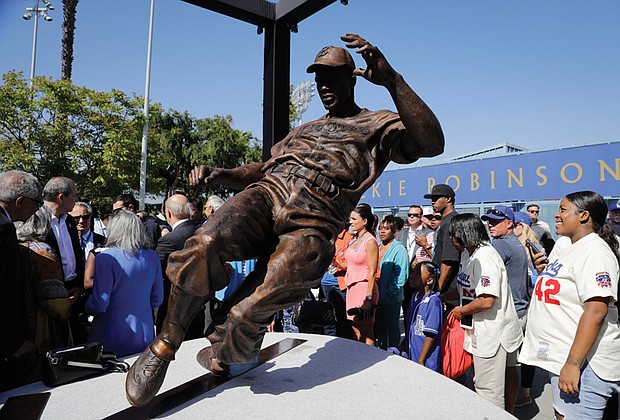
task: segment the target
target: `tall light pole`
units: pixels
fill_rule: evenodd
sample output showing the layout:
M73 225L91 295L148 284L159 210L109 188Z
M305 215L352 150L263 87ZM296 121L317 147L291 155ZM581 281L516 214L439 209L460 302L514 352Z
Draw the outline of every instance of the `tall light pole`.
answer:
M38 22L39 15L46 21L51 22L53 19L49 16L47 12L55 9L53 5L47 0L42 0L45 6L46 7L39 7L39 0L35 0L35 6L31 8L26 8L26 13L22 16L24 20L30 20L34 15L34 29L32 51L31 65L30 80L30 86L32 86L32 81L35 75L36 53L37 40Z
M309 104L311 100L314 95L314 89L315 83L311 81L305 81L295 87L291 95L291 101L298 115L299 125L303 124L302 123L302 114L309 108Z
M149 29L147 53L146 75L144 105L144 121L142 138L141 157L140 182L140 209L145 209L146 181L147 154L148 132L149 102L150 77L151 67L152 39L154 15L154 0L151 0Z

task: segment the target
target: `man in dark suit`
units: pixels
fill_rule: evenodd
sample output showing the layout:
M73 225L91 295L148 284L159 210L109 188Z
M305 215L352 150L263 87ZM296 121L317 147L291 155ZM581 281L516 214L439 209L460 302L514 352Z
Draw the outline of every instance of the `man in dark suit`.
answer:
M161 330L164 319L167 313L167 308L171 285L166 273L168 257L172 252L183 249L186 240L193 235L199 226L198 226L190 220L190 214L191 212L190 203L186 196L178 194L172 196L166 200L166 217L168 224L172 227L172 231L159 239L157 246L155 250L159 255L162 266L162 273L164 273L164 300L157 312L156 322L157 332ZM194 319L187 332L185 339L190 339L204 337L204 313L200 312Z
M98 234L92 231L91 227L92 223L92 208L88 203L82 202L76 202L70 214L76 220L76 226L82 251L82 255L85 261L86 261L91 250L104 246L106 239L103 235Z
M82 293L84 289L84 274L85 264L80 243L75 220L69 213L73 208L78 196L77 186L73 180L65 177L54 177L48 181L44 188L44 202L52 210L52 228L45 241L55 250L61 261L63 270L65 286L69 292L70 299L72 303L72 311L70 319L70 323L74 344L86 343L87 335L86 329L81 320L83 312L83 303Z
M38 380L36 369L37 361L37 353L34 343L26 337L25 305L22 289L22 273L19 254L19 247L13 221L27 221L42 205L42 189L37 179L33 175L19 171L8 171L0 175L0 331L2 335L0 342L0 391L2 391L34 381Z
M409 207L407 214L408 228L401 230L396 239L402 243L407 250L411 267L422 261L430 261L432 256L431 252L432 248L432 236L433 230L428 228L423 225L422 220L424 213L423 209L420 205L414 204ZM415 290L411 286L407 281L403 287L404 293L404 298L402 303L403 313L407 313L411 298ZM424 237L425 247L420 246L419 241Z

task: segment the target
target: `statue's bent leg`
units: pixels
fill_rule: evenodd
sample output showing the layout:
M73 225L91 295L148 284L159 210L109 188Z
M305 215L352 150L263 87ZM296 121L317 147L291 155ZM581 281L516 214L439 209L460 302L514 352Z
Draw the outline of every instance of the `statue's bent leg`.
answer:
M250 296L241 301L231 309L229 316L224 324L216 326L215 332L208 337L212 345L212 355L224 364L242 363L248 361L259 352L265 332L273 316L278 310L285 309L304 299L309 288L317 286L333 256L333 244L320 233L312 229L300 229L280 236L280 241L270 259L264 281Z
M157 337L132 366L126 379L126 391L129 402L134 405L145 405L155 396L162 384L168 365L172 361L194 316L202 309L214 291L222 288L230 281L223 263L230 260L246 259L253 255L260 241L266 242L273 238L272 223L269 216L272 206L269 198L259 195L259 190L243 192L229 201L228 209L222 208L192 237L188 239L183 250L172 253L169 258L167 274L172 283L167 315L160 333ZM253 223L252 234L248 234L247 226L243 236L240 227L249 222ZM229 207L246 208L242 214ZM235 219L233 224L231 217Z
M178 285L178 278L171 278L172 282L168 306L167 314L161 331L156 338L142 353L129 370L126 381L126 393L128 401L133 405L141 406L149 402L158 392L163 382L170 361L174 360L174 356L181 344L187 330L197 312L203 308L210 295L195 295L184 290ZM208 281L207 275L193 281ZM199 238L192 249L196 250L196 244L200 243L203 238Z

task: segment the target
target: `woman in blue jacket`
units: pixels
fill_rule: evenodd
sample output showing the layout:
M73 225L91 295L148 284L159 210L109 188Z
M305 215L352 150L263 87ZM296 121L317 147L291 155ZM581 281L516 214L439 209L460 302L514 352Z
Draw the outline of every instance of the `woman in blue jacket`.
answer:
M109 221L107 228L109 233L106 250L97 255L92 293L86 302L86 311L95 315L89 336L89 341L99 341L103 346L105 351L112 351L119 357L143 351L154 339L153 309L159 306L163 300L163 281L160 261L156 252L150 249L149 242L144 226L138 217L132 212L122 210Z
M404 297L403 288L409 274L408 253L403 244L395 239L396 225L393 216L387 215L379 226L379 235L381 242L379 248L379 268L378 275L379 301L375 317L375 334L377 346L383 349L390 347L398 347L400 343L400 308Z

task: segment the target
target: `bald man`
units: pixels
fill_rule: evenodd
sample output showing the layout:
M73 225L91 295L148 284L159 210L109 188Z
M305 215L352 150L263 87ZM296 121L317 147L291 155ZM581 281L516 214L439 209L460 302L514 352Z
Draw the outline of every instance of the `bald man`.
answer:
M176 194L168 198L165 203L166 211L166 219L168 223L172 228L171 232L161 237L158 242L155 250L159 255L162 266L162 273L166 272L168 257L172 252L183 249L186 240L194 234L198 226L190 221L191 207L190 202L186 196L180 194ZM157 332L160 331L167 312L168 301L171 285L170 281L164 273L164 300L157 313L156 322ZM204 323L204 314L199 314L188 330L187 339L203 337Z

